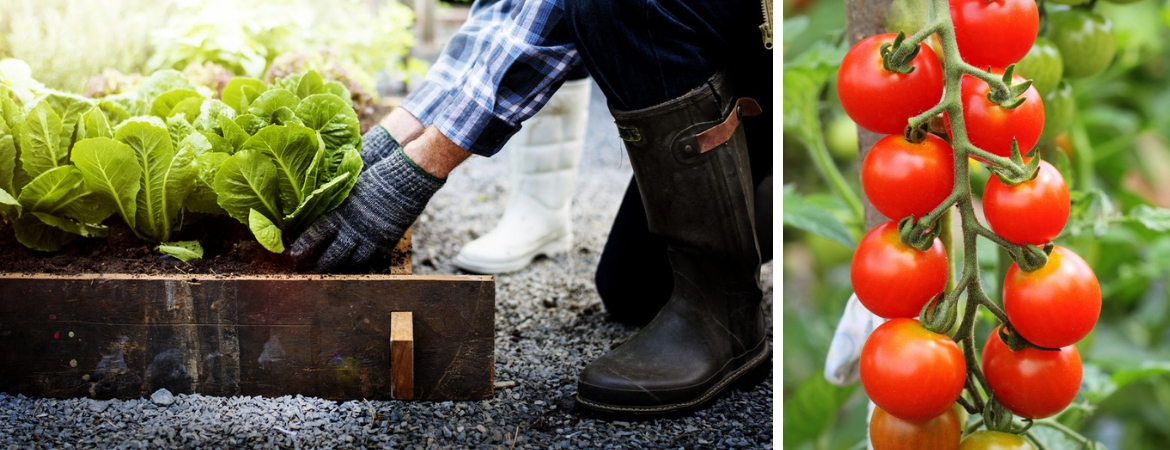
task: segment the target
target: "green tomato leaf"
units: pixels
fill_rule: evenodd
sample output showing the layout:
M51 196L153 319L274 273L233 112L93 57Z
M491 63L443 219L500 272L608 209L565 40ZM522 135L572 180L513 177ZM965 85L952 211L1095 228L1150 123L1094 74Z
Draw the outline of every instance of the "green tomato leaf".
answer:
M1141 205L1131 210L1128 215L1128 219L1138 223L1152 231L1159 232L1163 232L1170 231L1170 209L1155 207L1148 205Z
M322 144L313 130L299 125L291 124L284 126L270 126L263 129L245 142L241 150L256 152L268 157L274 162L277 169L277 181L279 188L279 209L281 216L291 213L303 202L308 194L304 188L304 181L307 176L313 161L322 150Z
M232 217L247 225L250 210L255 209L262 212L268 217L281 217L278 201L279 192L277 168L271 159L256 151L243 149L224 160L215 175L214 184L218 204Z
M1098 366L1090 362L1085 362L1082 368L1082 386L1080 392L1091 404L1098 404L1117 390L1119 386L1111 379L1109 374L1104 371Z
M199 93L192 89L178 89L163 93L155 98L151 104L150 115L165 119L171 116L176 107L182 102L189 99L201 99L203 98ZM191 105L189 104L184 106L188 109ZM201 106L202 101L198 102Z
M1147 361L1136 367L1120 369L1115 371L1112 376L1112 381L1120 388L1139 382L1170 375L1170 362L1161 362Z
M221 98L223 102L237 111L241 112L247 110L249 106L255 98L268 89L268 86L262 81L257 79L244 77L235 77L229 80L222 93ZM251 96L247 95L244 89L245 87L250 88Z
M796 192L793 185L785 186L783 205L783 218L785 226L790 226L810 232L830 239L840 243L852 249L856 247L856 241L846 225L829 211L821 208L807 201Z
M203 257L203 249L199 241L176 241L162 243L154 248L159 252L176 258L184 262L189 262Z
M249 210L248 224L250 229L259 243L273 253L281 253L285 250L282 240L282 230L270 221L265 215L254 209Z
M48 103L40 102L29 112L22 124L22 129L20 135L20 157L23 168L29 176L34 178L47 171L63 164L66 154L62 152L60 147L62 124L61 119Z
M838 387L831 384L821 376L813 376L800 384L790 398L784 404L784 448L795 448L818 437L828 429L838 415L842 407L857 386Z
M359 120L348 99L342 99L330 94L316 94L305 98L297 107L296 114L303 121L304 125L320 133L327 150L336 150L348 144L356 147L360 146L361 138Z
M102 201L110 202L131 228L135 229L137 198L141 187L142 169L138 164L134 149L124 143L108 138L93 138L80 141L75 145L71 159L73 163L81 172L89 189L95 192Z

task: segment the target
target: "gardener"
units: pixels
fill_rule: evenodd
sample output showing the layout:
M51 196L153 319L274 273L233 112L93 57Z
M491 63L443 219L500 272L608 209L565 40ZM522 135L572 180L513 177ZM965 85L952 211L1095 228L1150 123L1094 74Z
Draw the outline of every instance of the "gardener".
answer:
M291 248L294 258L315 258L320 271L350 271L366 266L376 257L385 257L454 168L473 153L491 157L548 98L572 70L584 63L605 93L629 153L638 188L631 186L599 269L599 284L612 262L616 238L623 219L644 218L647 236L656 237L662 248L637 252L645 260L663 259L662 273L672 273L672 295L638 300L637 308L657 309L658 302L667 300L653 321L623 345L592 363L580 373L578 402L588 408L611 412L654 414L685 410L703 404L757 367L766 376L770 349L760 309L759 264L753 184L746 139L738 119L760 111L755 102L735 94L737 88L757 98L766 111L771 105L771 56L759 42L760 4L750 1L713 5L691 0L629 6L620 2L502 1L492 4L505 14L503 19L468 34L472 60L453 83L431 125L425 128L404 109L395 110L384 122L386 132L376 129L367 135L363 151L368 165L347 201L304 233ZM769 172L770 122L753 134L764 157L756 167L761 174ZM617 276L625 283L644 279L649 263ZM630 307L603 297L611 312ZM645 201L640 209L630 198Z

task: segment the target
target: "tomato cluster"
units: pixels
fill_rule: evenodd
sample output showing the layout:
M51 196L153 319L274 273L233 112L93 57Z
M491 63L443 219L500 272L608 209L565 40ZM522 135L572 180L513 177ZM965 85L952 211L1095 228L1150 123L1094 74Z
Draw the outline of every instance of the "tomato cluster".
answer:
M954 44L963 63L956 72L928 46L918 42L903 44L896 34L875 35L858 43L844 56L838 76L838 94L847 114L862 128L887 135L870 148L861 166L862 189L874 208L891 220L870 230L859 243L851 264L851 280L858 300L873 314L890 320L876 328L862 347L860 362L861 383L876 407L869 427L872 448L1031 448L1020 435L982 430L963 438L956 405L968 384L985 380L989 398L1019 417L1038 419L1058 414L1073 401L1081 382L1081 359L1075 344L1092 332L1101 310L1101 288L1090 266L1070 249L1052 245L1070 218L1070 191L1060 171L1031 153L1041 139L1051 138L1069 126L1074 109L1071 80L1101 72L1114 57L1111 23L1086 7L1046 6L1047 23L1041 36L1041 15L1035 0L949 0ZM954 204L968 201L969 186L955 184L970 179L956 157L969 154L956 142L965 142L983 152L971 155L995 172L983 191L981 204L987 228L977 233L966 228L979 225L973 214L964 213L964 240L982 233L1006 248L1018 262L1011 265L1003 282L1002 315L1007 320L986 340L981 359L965 357L952 322L935 321L940 305L958 301L946 289L951 270L942 241L917 232L938 226L934 220ZM962 118L945 117L946 134L909 127L919 114L957 107ZM934 109L943 98L944 79L961 76L957 103ZM891 66L890 54L914 55ZM965 343L974 342L968 325ZM980 305L995 310L989 299Z

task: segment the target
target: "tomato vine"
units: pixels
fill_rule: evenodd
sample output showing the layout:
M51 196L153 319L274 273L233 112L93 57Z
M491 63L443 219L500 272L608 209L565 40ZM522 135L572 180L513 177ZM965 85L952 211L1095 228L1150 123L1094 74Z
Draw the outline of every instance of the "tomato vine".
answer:
M1013 75L1013 65L1000 72L974 66L961 57L950 5L947 0L931 0L932 16L927 26L908 37L901 34L890 44L883 45L881 53L887 71L904 75L913 73L913 67L907 67L923 42L936 35L942 47L941 56L944 87L941 102L909 118L904 137L911 142L921 141L922 131L933 118L944 115L950 136L954 162L953 188L941 203L917 219L910 215L898 223L901 239L905 244L921 251L931 248L944 227L950 228L949 211L957 208L963 258L957 282L948 286L939 300L926 302L920 314L921 323L930 331L948 336L961 347L966 366L964 386L956 401L969 413L983 415L979 423L991 430L1030 435L1029 428L1034 424L1041 424L1063 432L1089 448L1099 445L1043 415L1023 413L1029 417L1015 422L1012 412L996 398L993 384L1005 382L1000 374L990 383L980 364L974 333L979 307L986 309L1004 325L990 338L1010 348L1011 353L1038 352L1041 356L1076 348L1071 346L1060 349L1040 347L1024 339L1011 324L1008 313L985 292L979 274L977 240L982 237L1005 249L1020 271L1032 272L1045 266L1054 247L1049 241L1038 246L1030 240L1013 239L1016 243L1002 237L978 221L972 196L970 173L971 158L986 163L1002 183L1010 186L1031 181L1041 168L1039 156L1026 158L1022 153L1031 149L1035 142L1018 143L1015 136L1009 136L1010 152L977 146L973 141L964 105L964 78L974 77L987 85L986 99L1009 113L1030 100L1029 108L1039 108L1040 97L1029 82ZM1046 388L1041 384L1017 377L1006 382L1025 383L1019 389ZM1076 386L1080 381L1080 356L1076 360ZM1040 441L1029 435L1031 441L1043 450ZM1049 407L1043 414L1055 414ZM1040 126L1044 122L1041 109Z

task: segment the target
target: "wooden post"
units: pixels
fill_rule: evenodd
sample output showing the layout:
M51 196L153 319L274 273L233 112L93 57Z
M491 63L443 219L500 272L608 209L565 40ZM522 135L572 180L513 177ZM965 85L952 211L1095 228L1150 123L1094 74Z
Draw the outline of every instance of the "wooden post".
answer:
M845 0L846 14L847 36L851 46L867 37L886 32L884 25L885 14L892 0ZM859 139L859 161L863 161L870 148L885 135L872 132L858 127ZM865 226L867 230L890 220L875 209L862 191L862 200L865 212Z
M412 317L412 312L391 312L391 361L390 365L391 375L391 397L400 400L409 400L413 398L414 356L414 343Z

